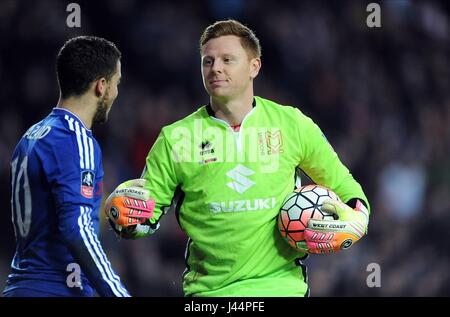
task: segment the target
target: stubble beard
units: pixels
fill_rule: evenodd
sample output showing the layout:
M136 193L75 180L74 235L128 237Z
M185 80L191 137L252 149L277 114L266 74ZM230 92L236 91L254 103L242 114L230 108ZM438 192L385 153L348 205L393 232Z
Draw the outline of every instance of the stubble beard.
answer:
M108 108L109 108L106 100L108 96L108 92L106 92L104 96L99 100L97 104L97 108L94 116L93 123L98 123L103 124L107 122L108 118Z

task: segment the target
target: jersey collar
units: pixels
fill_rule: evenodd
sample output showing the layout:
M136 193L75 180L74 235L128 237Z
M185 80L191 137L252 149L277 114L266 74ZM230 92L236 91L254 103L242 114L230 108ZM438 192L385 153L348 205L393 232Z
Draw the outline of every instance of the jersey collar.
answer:
M88 129L80 118L76 115L67 109L65 108L58 107L54 107L53 110L53 112L58 114L58 113L62 114L67 113L65 114L70 114L72 116L77 120L80 122L84 129L90 132L91 132L91 129Z
M209 116L216 118L215 113L212 108L211 105L210 101L206 106L206 110ZM254 97L252 103L252 108L255 108L256 106L256 101Z

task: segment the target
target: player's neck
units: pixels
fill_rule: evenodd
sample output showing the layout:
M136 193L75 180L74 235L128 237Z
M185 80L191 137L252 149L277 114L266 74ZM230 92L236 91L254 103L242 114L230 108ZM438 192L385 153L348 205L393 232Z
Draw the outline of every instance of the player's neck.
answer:
M245 97L245 98L225 100L218 100L214 98L211 98L211 107L216 117L223 120L227 122L232 126L241 124L246 115L252 110L253 104L253 99L254 97L252 93L251 95Z
M95 101L93 101L88 96L84 95L79 97L71 97L64 99L60 98L58 102L57 107L66 109L76 115L83 123L87 129L91 129L93 119L96 109Z

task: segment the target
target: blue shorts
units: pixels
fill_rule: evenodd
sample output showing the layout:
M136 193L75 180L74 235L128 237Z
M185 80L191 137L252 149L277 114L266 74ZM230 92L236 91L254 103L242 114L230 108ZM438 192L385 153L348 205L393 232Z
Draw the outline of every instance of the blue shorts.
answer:
M94 291L91 286L84 283L83 289L76 287L70 288L64 283L52 281L36 280L22 280L11 283L9 281L3 292L3 297L90 297L94 296Z

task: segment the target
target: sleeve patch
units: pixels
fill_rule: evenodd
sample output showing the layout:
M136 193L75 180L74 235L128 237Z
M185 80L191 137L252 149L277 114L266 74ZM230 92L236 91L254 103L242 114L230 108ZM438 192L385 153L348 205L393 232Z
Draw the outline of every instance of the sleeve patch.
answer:
M91 171L82 171L81 176L81 195L89 199L93 198L94 186L94 173Z

